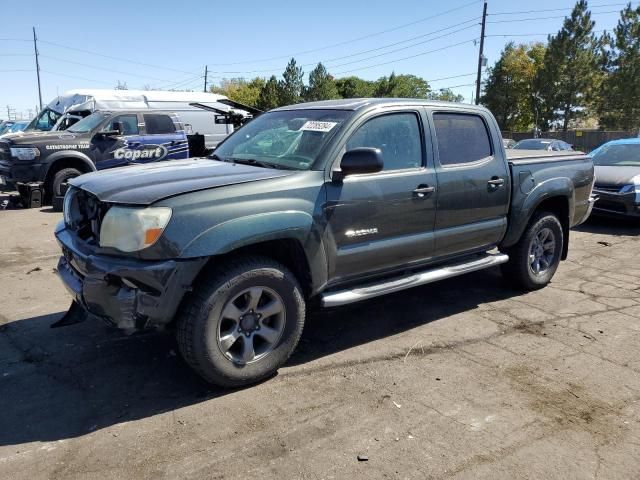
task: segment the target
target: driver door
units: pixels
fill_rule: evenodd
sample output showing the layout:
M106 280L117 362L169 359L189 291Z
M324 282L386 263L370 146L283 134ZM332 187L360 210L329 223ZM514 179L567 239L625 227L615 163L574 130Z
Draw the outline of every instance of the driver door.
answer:
M384 162L383 171L371 174L348 175L342 182L331 182L327 184L327 202L325 213L328 225L327 245L335 251L330 253L329 282L341 282L365 275L371 275L418 265L428 261L432 255L434 246L433 233L435 218L435 201L436 177L431 156L431 150L426 148L426 138L423 130L424 120L419 111L411 112L403 111L375 115L364 120L347 139L342 151L363 147L380 148Z

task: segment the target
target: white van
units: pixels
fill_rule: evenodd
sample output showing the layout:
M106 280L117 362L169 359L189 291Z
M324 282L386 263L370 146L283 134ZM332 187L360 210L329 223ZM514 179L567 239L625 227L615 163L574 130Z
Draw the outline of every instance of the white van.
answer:
M47 131L64 130L82 118L96 111L141 110L148 109L174 112L184 126L187 134L204 134L206 148L211 149L235 130L233 124L216 121L220 111L239 114L245 117L252 116L246 111L235 109L218 101L228 99L224 96L211 93L196 92L149 91L131 90L79 89L68 91L52 100L28 125L25 131ZM214 110L206 110L192 104L197 104L210 107Z

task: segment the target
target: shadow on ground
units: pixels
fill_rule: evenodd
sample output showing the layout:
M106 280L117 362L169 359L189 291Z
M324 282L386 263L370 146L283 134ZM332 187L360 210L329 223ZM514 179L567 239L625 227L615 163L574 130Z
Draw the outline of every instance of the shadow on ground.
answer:
M229 392L210 388L193 373L180 358L172 335L156 333L127 337L93 321L53 330L49 326L64 313L59 313L10 322L0 327L0 445L13 445L35 441L52 441L75 437L122 422L148 417L224 395ZM287 365L298 365L444 318L457 313L477 308L478 304L517 295L515 291L505 287L497 269L468 275L347 307L310 313L299 347Z
M593 215L583 224L573 229L582 232L601 234L606 234L620 236L636 236L640 235L640 218L636 219L617 217L612 217L597 215Z

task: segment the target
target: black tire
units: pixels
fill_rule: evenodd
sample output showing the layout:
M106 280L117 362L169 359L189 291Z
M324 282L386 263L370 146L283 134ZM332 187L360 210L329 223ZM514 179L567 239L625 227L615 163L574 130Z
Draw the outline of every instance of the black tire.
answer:
M510 258L509 262L501 266L503 275L513 286L526 290L536 290L544 287L550 282L559 265L564 240L562 226L557 216L549 212L537 212L532 218L517 244L506 251ZM555 246L552 253L546 249L544 256L544 261L539 260L537 265L540 270L536 273L535 260L540 250L534 251L539 247L544 250L543 244L539 242L534 245L536 238L541 238L547 231L551 232Z
M63 168L54 174L51 183L51 196L53 197L62 195L62 184L66 183L69 180L78 176L82 175L82 172L74 168Z
M227 388L240 387L258 382L274 374L286 361L295 349L303 329L305 317L305 301L297 279L286 267L268 258L251 256L238 258L216 267L215 271L202 275L177 317L177 339L180 352L187 363L208 382ZM232 358L235 347L242 349L247 333L241 334L242 321L235 323L222 315L223 310L239 298L243 298L243 292L250 289L264 289L266 296L278 297L284 313L278 315L281 320L279 337L270 344L268 352L247 363L242 363ZM226 352L222 346L221 333L225 322L231 322L233 334L239 336ZM266 315L262 321L254 320L255 330L268 330L262 322L269 321ZM251 339L251 343L263 341L259 331ZM245 310L245 318L250 311Z

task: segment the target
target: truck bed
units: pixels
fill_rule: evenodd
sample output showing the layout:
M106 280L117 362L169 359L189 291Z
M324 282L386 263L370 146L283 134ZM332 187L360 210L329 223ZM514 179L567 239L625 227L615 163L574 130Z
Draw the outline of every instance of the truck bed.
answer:
M551 151L535 150L513 149L507 149L505 150L508 162L511 163L532 163L558 161L577 160L581 160L585 158L586 154L579 151Z

